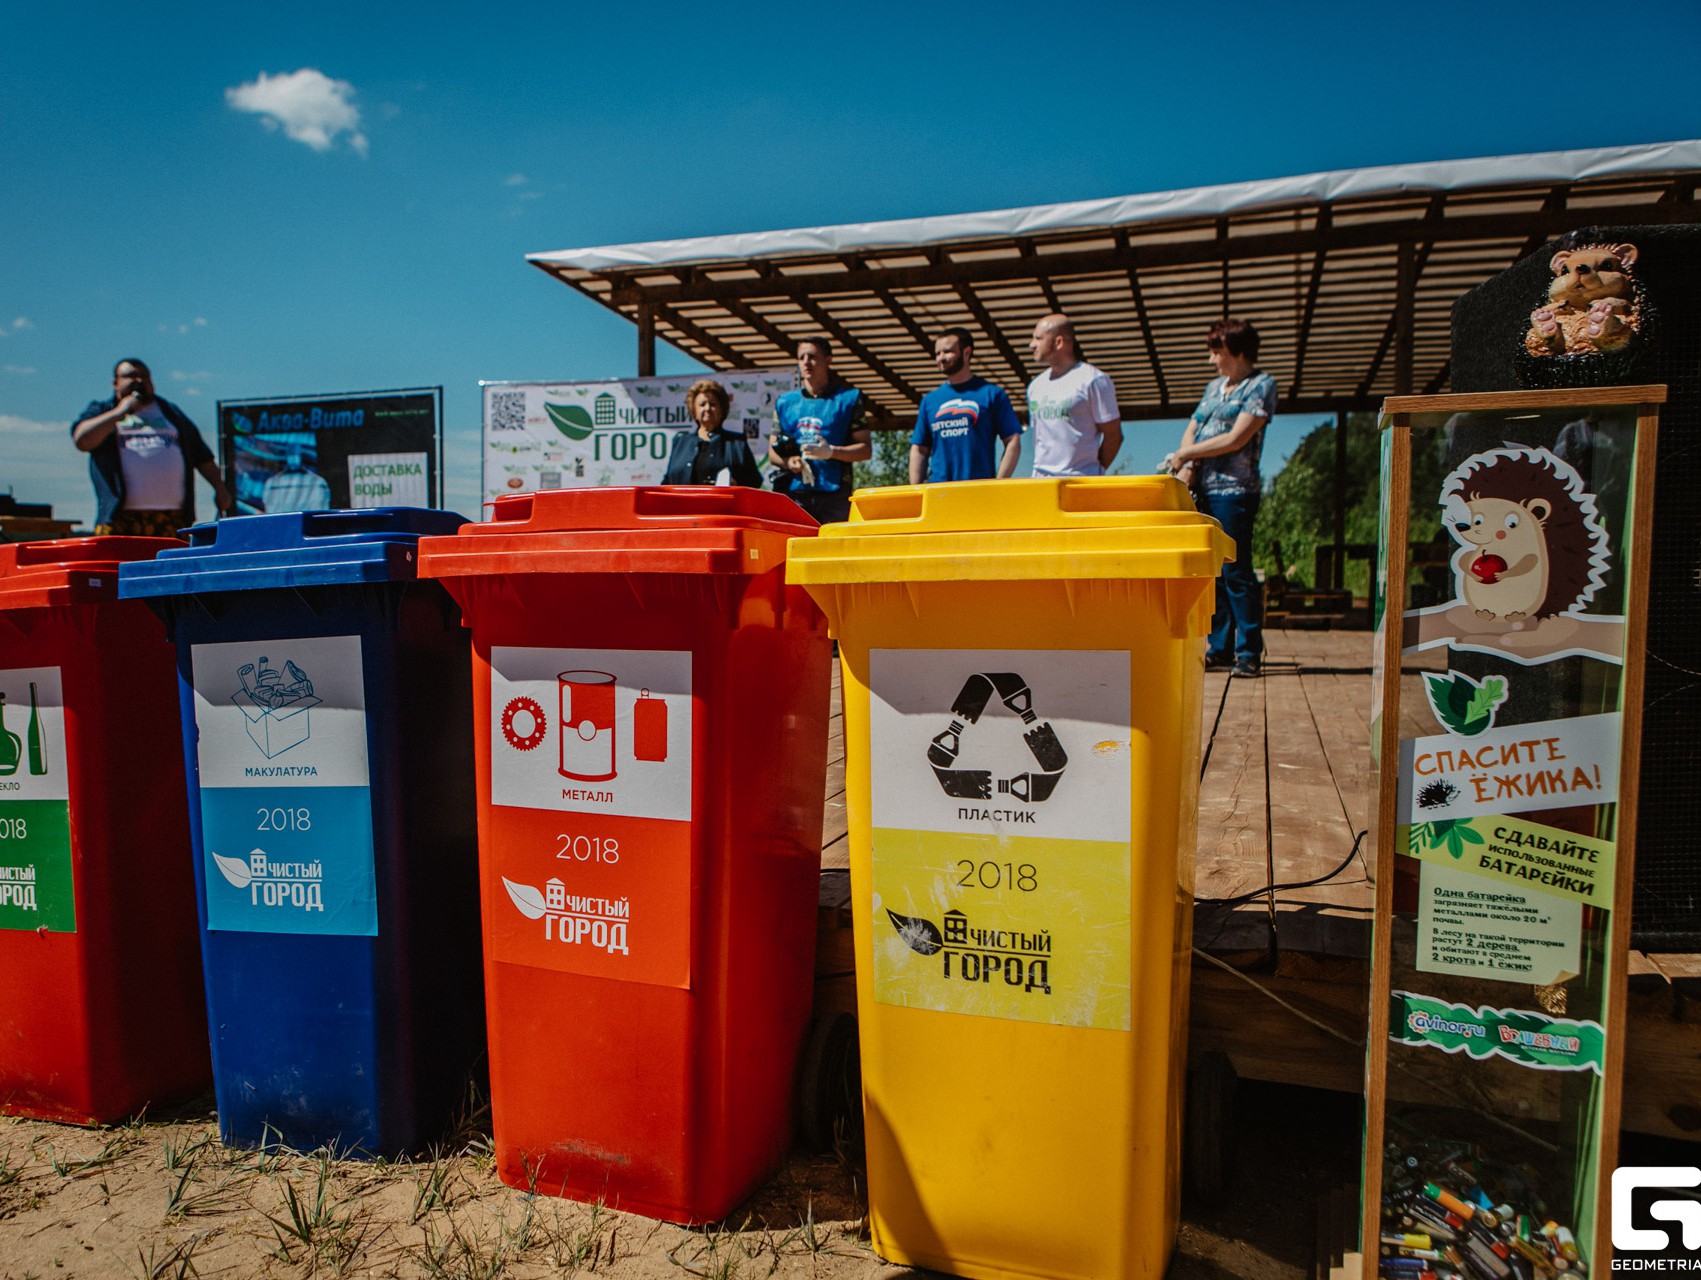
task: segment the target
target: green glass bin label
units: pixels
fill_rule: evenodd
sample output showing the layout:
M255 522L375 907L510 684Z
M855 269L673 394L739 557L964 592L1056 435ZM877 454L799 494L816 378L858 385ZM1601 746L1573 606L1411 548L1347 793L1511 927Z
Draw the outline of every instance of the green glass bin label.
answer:
M70 841L61 674L57 667L0 670L0 929L75 933L76 921Z

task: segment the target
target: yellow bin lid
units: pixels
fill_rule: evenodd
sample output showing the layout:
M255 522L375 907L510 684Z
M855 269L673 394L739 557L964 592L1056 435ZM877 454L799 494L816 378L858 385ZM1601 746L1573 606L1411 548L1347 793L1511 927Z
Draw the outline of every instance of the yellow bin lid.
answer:
M788 551L787 580L795 584L1043 579L1149 579L1216 578L1223 562L1233 558L1234 545L1216 521L1197 512L1184 485L1169 476L1113 476L1084 478L974 481L860 490L853 495L851 522L823 525L817 537L793 540Z

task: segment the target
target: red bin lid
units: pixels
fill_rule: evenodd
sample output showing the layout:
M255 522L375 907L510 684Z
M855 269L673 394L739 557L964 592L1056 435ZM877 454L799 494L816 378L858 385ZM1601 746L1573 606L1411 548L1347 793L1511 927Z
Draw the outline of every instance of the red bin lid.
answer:
M0 610L112 601L117 598L118 567L121 563L152 560L160 551L186 546L179 538L103 536L0 544Z
M503 496L490 505L491 519L463 526L455 535L423 538L419 544L419 576L439 578L496 574L577 573L762 573L783 564L789 539L816 535L819 525L793 501L778 493L737 486L662 486L658 487L565 489Z

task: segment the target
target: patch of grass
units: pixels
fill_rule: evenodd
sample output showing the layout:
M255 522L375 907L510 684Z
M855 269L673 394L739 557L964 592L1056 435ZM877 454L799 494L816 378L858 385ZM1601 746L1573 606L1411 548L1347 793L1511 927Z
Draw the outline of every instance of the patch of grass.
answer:
M280 1169L288 1157L295 1154L283 1143L281 1132L268 1124L263 1124L260 1143L254 1148L221 1146L225 1161L230 1168L260 1175L272 1175Z
M461 1224L451 1217L447 1221L447 1232L438 1232L428 1223L425 1229L423 1244L407 1252L420 1267L427 1280L495 1280L506 1270L509 1259L500 1239L486 1239L470 1227L464 1230Z
M156 1241L137 1246L137 1266L131 1269L132 1274L138 1276L140 1280L184 1280L200 1275L194 1263L194 1253L208 1236L204 1233L174 1244Z
M571 1273L596 1270L599 1265L614 1260L617 1220L607 1209L605 1203L600 1199L588 1205L589 1215L586 1224L563 1231L560 1220L561 1203L552 1203L554 1227L551 1237L551 1260L554 1265Z
M177 1176L167 1185L165 1219L215 1215L241 1207L241 1191L251 1175L241 1169L224 1169L210 1182L202 1180L209 1164L213 1164L210 1136L204 1136L198 1141L184 1144L164 1143L164 1160L167 1171Z
M814 1257L836 1253L830 1246L829 1234L815 1220L813 1214L813 1196L806 1202L806 1210L803 1222L780 1238L773 1246L776 1258L795 1249Z
M181 1135L175 1140L171 1137L164 1138L162 1145L162 1153L165 1170L176 1174L186 1168L193 1168L214 1141L212 1133L204 1133L193 1141L188 1134Z
M686 1230L678 1243L666 1253L668 1260L688 1274L707 1280L734 1280L745 1273L745 1264L757 1261L765 1251L772 1251L771 1237L766 1241L754 1236L746 1240L750 1222L747 1218L740 1228L734 1229L722 1224L708 1225L698 1230ZM777 1268L779 1257L777 1250L764 1274L771 1274Z
M431 1152L431 1162L423 1171L415 1187L410 1222L417 1223L426 1215L439 1208L446 1208L451 1204L450 1179L454 1170L453 1163L445 1157L439 1149L433 1148Z
M313 1270L322 1264L339 1276L364 1252L371 1229L370 1220L354 1206L337 1200L333 1183L334 1154L323 1147L313 1154L308 1189L298 1194L294 1180L285 1179L279 1215L265 1214L277 1241L277 1256L287 1262L306 1262Z
M61 1159L52 1145L48 1146L48 1162L53 1171L63 1178L81 1178L89 1176L115 1163L126 1151L137 1136L137 1130L124 1128L112 1132L96 1155L83 1159Z

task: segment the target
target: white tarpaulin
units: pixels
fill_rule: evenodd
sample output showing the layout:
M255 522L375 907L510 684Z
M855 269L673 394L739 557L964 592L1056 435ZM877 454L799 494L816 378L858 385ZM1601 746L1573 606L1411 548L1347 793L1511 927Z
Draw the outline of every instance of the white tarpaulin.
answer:
M984 238L999 238L1231 214L1239 211L1311 201L1322 203L1400 193L1461 190L1521 183L1564 183L1611 176L1701 169L1701 139L1665 143L1372 167L1093 200L972 213L541 252L526 256L534 264L594 271L618 268L900 248Z
M702 377L716 381L727 390L733 404L725 427L744 436L759 467L764 462L776 398L796 385L796 371L770 369L589 382L483 383L483 490L485 502L508 493L575 487L661 484L675 434L695 428L685 402L686 391Z

